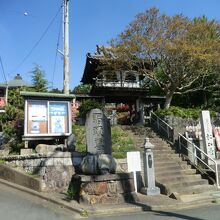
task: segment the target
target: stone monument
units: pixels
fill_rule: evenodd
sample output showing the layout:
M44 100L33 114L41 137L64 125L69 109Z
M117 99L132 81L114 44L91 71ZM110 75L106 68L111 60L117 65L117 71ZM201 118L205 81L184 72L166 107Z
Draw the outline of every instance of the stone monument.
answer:
M107 154L111 155L112 153L111 132L110 123L109 121L102 111L103 110L97 109L93 109L87 114L86 123L86 136L87 148L87 152L93 154Z
M95 175L115 173L116 167L116 160L112 156L111 129L109 121L103 112L99 109L93 109L87 114L86 123L86 135L87 151L88 155L83 158L81 165L81 170L83 174Z
M86 125L86 132L87 154L83 159L80 166L81 173L73 176L69 189L70 191L74 191L73 198L81 202L89 204L113 204L120 203L126 201L133 201L134 197L132 193L134 191L133 178L131 174L127 173L120 173L116 174L116 169L117 165L116 161L112 156L111 130L110 123L108 119L100 109L93 109L87 114Z
M200 118L202 133L203 145L208 156L214 160L216 158L215 153L215 147L213 139L213 134L211 121L210 116L210 112L208 111L202 111ZM211 159L207 159L209 165L210 165L214 163Z

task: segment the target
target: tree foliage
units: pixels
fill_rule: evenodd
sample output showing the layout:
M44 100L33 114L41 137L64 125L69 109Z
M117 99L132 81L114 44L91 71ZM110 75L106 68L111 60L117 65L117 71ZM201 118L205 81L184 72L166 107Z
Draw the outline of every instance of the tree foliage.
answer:
M47 90L47 80L44 79L44 74L40 67L36 65L33 70L32 73L32 82L34 87L33 88L23 87L14 88L9 90L8 95L8 102L6 107L5 105L5 113L1 114L0 117L0 126L4 134L6 138L7 136L9 140L13 140L11 144L12 151L19 151L19 148L23 146L22 141L22 136L24 133L24 102L23 97L20 96L20 91L25 91L46 92Z
M74 88L72 92L74 94L89 94L91 90L91 85L87 84L83 85L85 84L80 84Z
M95 100L93 99L86 99L88 100L83 100L79 107L79 116L83 118L86 118L86 115L90 110L98 108L98 109L102 109L103 108L102 104L101 104Z
M210 79L216 78L218 75L220 60L220 24L214 20L210 21L205 17L195 18L191 20L183 15L168 16L164 14L160 14L158 9L152 8L137 15L134 21L130 23L126 29L116 38L110 41L110 48L101 48L105 57L103 64L119 69L128 68L137 70L158 85L164 92L166 97L165 108L169 108L174 94L181 94L198 90L202 90L210 88L210 84L207 85L207 76Z
M33 89L37 92L47 92L48 85L48 81L45 78L45 74L43 70L42 71L39 65L35 65L35 66L31 72L32 76L32 83L35 89Z
M8 102L6 107L5 105L5 113L1 114L0 115L0 125L1 129L4 133L5 137L9 139L13 139L14 140L11 147L12 147L12 151L14 151L18 150L18 147L22 141L22 136L24 132L24 101L22 97L20 95L20 91L32 91L32 88L22 87L18 88L9 90L8 97Z

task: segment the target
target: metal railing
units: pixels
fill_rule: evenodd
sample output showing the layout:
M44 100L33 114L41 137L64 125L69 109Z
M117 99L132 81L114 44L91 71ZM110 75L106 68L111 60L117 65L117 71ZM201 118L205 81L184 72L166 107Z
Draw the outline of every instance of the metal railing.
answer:
M210 170L215 173L216 183L217 188L220 188L219 183L218 165L216 161L217 160L215 160L209 156L202 150L189 140L185 137L179 133L178 134L178 140L179 152L180 152L186 156L192 163L193 164L197 166L200 164L204 166ZM208 161L212 163L213 163L214 169L210 164L209 166ZM184 149L184 150L182 149L183 147Z
M220 188L219 183L218 165L216 161L208 155L187 138L182 135L178 132L178 144L179 150L178 148L179 153L187 157L190 162L197 167L202 165L202 166L207 168L215 174L217 188ZM157 116L154 112L150 112L150 122L153 127L169 142L174 145L175 140L174 139L174 129L168 124L163 120ZM213 166L208 164L208 162L214 163L213 164Z
M141 82L131 81L125 80L127 81L117 81L111 80L113 81L101 80L96 80L95 86L96 85L98 87L112 87L119 88L117 87L130 88L141 88L142 86L141 87Z
M167 139L167 141L173 144L174 142L174 129L168 124L163 120L156 115L155 113L151 111L150 114L150 122L153 127L154 125L154 127L161 135Z

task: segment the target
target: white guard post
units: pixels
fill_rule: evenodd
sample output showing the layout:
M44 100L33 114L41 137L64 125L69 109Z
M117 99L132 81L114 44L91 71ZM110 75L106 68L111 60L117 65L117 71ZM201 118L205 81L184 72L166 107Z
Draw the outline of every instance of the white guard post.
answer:
M127 152L127 158L128 172L133 172L134 180L135 191L137 194L137 182L136 173L137 171L141 171L141 167L140 152L138 151L134 151L132 152Z

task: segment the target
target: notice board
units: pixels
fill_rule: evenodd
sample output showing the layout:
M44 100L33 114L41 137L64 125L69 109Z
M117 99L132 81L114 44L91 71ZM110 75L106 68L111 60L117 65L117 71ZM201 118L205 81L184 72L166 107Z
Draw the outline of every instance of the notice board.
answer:
M26 100L26 111L25 136L58 136L67 135L72 132L71 131L71 118L70 102L66 101L55 101L33 100Z
M50 124L49 122L50 131L48 132L53 133L67 133L68 131L68 110L68 103L52 102L50 102L49 107L49 118Z
M32 134L44 134L48 133L48 126L47 107L47 102L43 101L29 101L27 106L28 120L27 129L27 133Z

